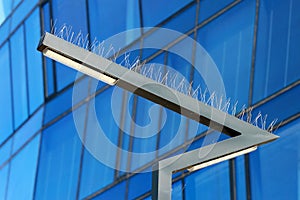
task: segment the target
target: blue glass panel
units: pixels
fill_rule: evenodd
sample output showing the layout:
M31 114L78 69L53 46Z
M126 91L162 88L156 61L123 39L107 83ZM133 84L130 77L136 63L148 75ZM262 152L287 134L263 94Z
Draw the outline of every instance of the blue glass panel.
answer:
M89 153L85 151L82 170L81 179L80 197L84 197L96 191L109 184L113 181L114 175L114 169L107 167L105 164L111 165L115 166L117 153L116 150L118 148L112 149L106 149L97 138L100 132L96 132L98 125L102 128L103 132L107 138L113 145L117 146L118 142L118 136L119 130L118 123L120 119L120 116L113 116L111 105L111 98L112 92L114 88L112 87L108 89L96 96L94 106L93 104L89 105L89 115L87 119L86 135L85 139L87 142L89 150L96 156L100 157L101 161L97 160ZM116 100L114 107L119 113L121 105L121 98ZM105 152L105 158L101 157L101 156L98 152ZM95 111L96 118L92 116ZM108 162L103 164L101 162Z
M7 160L10 158L12 146L12 139L8 140L2 147L1 145L0 152L0 166Z
M129 156L127 152L121 154L120 163L120 169L127 169L129 161ZM128 134L124 134L123 132L122 145L122 149L126 151L130 150L129 149L130 136ZM119 176L121 176L126 173L123 171L119 171Z
M89 0L89 6L91 34L92 38L97 37L98 41L102 41L112 36L121 32L135 28L139 28L140 26L139 5L138 1L129 1L107 0L99 0L97 1L93 0ZM141 33L133 35L131 34L126 34L126 38L121 38L126 40L126 44L128 44L141 35L139 34ZM115 48L122 48L121 46Z
M181 79L185 78L187 84L188 83L190 82L191 69L192 65L192 58L190 57L187 58L191 60L186 60L181 57L180 56L173 53L168 53L168 57L167 66L171 67L176 70L176 72L180 73L178 76L179 79ZM190 49L190 56L192 53L192 49ZM179 42L178 46L181 46ZM174 49L176 48L175 46Z
M1 0L0 3L0 8L1 12L0 17L0 27L4 21L9 14L11 13L12 7L12 1L6 1Z
M43 73L42 58L41 53L36 50L39 41L38 39L41 33L40 30L40 24L39 9L36 9L31 15L25 22L26 47L28 79L29 102L30 114L37 109L37 107L41 105L44 99L44 92Z
M101 194L93 198L93 200L117 200L115 199L121 200L125 200L126 198L125 194L126 192L126 182L124 181L122 182L117 184L117 185Z
M163 27L166 28L178 31L184 33L190 30L195 26L196 16L196 4L188 8L184 11L178 15L172 18L172 20L167 22Z
M51 32L51 25L50 14L50 10L49 1L48 3L44 4L42 8L43 16L42 14L43 20L43 29L44 29L43 31Z
M13 8L17 6L22 0L13 0ZM24 2L24 1L23 0L23 2Z
M0 50L0 85L5 87L0 87L0 111L1 109L0 116L0 121L3 123L0 123L0 144L5 140L12 131L13 130L12 107L12 99L11 95L12 95L11 87L9 59L9 52L8 43L6 43Z
M12 2L11 1L1 0L1 3L0 3L3 10L5 17L6 15L7 17L8 13L9 15L12 9Z
M76 82L71 89L73 90L72 93L72 101L73 105L75 105L79 103L88 96L90 87L90 80L91 78L87 76L83 77L82 76L81 80Z
M56 123L46 129L43 133L40 153L39 168L37 178L35 199L75 199L76 195L79 173L79 165L82 146L76 130L72 114L69 114ZM84 114L87 107L83 106L78 109L79 114Z
M146 48L142 47L142 54L141 59L144 60L149 59L149 57L153 55L155 53L161 49ZM157 56L158 57L160 58L154 58L155 60L159 60L159 62L157 63L164 64L164 59L165 53L162 53ZM149 44L154 41L155 39L153 40L150 36L150 39L148 36L145 40L146 40L145 43L142 43L145 45ZM149 38L149 40L148 42L148 38Z
M298 85L273 99L262 105L253 110L252 114L253 116L257 116L260 111L263 115L267 114L267 126L273 120L278 119L278 122L280 122L298 113L299 113L300 109L299 99L300 89L300 85ZM287 105L289 106L284 106ZM273 109L276 108L278 109Z
M289 17L289 23L288 32L289 36L287 41L287 45L290 45L286 48L288 49L287 53L286 62L287 64L285 74L285 85L289 84L295 81L300 79L300 69L299 65L300 59L298 52L299 54L300 36L299 38L300 32L299 28L300 22L300 14L298 11L300 8L300 2L296 0L291 0L286 2L289 3L289 9L288 13Z
M12 2L14 1L10 1L2 0L0 2L0 8L1 12L0 17L0 27L1 25L8 15L11 13L12 9Z
M11 61L12 66L13 88L14 111L14 115L15 127L16 128L27 118L28 114L28 109L27 88L26 65L25 61L24 34L24 29L22 25L15 33L11 38L11 53L12 57Z
M76 32L74 33L79 33L80 31L84 34L87 34L87 21L86 4L85 0L78 0L74 1L70 0L66 0L62 1L58 0L52 0L52 4L53 18L54 20L57 19L56 24L55 24L58 31L64 23L65 24L72 27L72 31Z
M172 195L171 193L172 200L182 200L182 188L183 190L182 186L182 182L180 181L176 181L178 182L173 183L172 188Z
M152 176L152 172L146 172L148 173L143 173L137 174L130 178L129 182L128 195L128 199L134 199L151 190Z
M116 58L116 63L120 64L122 66L127 68L131 68L140 57L140 42L138 42L129 48L126 48L126 53L123 54L118 56L117 60ZM136 50L131 50L133 49L138 49Z
M204 146L205 146L219 142L231 138L228 135L215 131L212 132L196 140L194 140L192 144L188 147L188 151L189 151L200 148Z
M196 135L200 135L209 129L208 128L208 127L202 124L200 124L200 123L190 119L187 119L188 127L188 139L193 139Z
M58 20L56 26L57 32L61 28L63 24L65 24L72 27L72 31L77 34L81 31L85 35L88 33L86 19L87 21L86 9L86 5L85 0L76 0L78 1L68 0L63 1L57 0L52 1L53 18ZM57 89L60 90L74 81L77 73L77 71L70 68L59 63L56 63L56 75Z
M229 173L228 162L223 162L216 165L211 166L200 170L192 174L185 178L185 194L186 200L202 199L219 200L219 199L226 200L230 200L230 192Z
M150 1L146 0L142 0L142 7L143 21L143 25L146 27L150 27L155 26L182 8L190 2L192 2L192 0L178 0L171 3L167 0L154 0Z
M133 109L136 111L136 116L135 121L136 125L135 129L132 151L138 153L148 153L156 151L157 134L159 133L163 126L159 121L166 121L162 119L166 117L165 113L160 117L162 107L150 101L140 97L138 97L136 106L137 107ZM140 157L136 159L131 160L131 169L133 170L149 162L154 158L155 154L152 154L147 157ZM149 63L155 64L154 67L163 67L165 54L163 53L151 60ZM140 137L142 132L144 136ZM159 71L163 72L163 68ZM130 110L132 111L132 107Z
M242 200L246 200L247 195L246 190L245 169L244 160L244 156L240 156L235 159L236 181L236 187L237 199Z
M80 182L80 199L81 199L93 193L107 185L111 183L112 183L114 176L114 169L108 167L96 159L86 150L84 152L84 156L82 166L82 170ZM87 134L88 132L92 130L87 130ZM116 155L110 155L113 157Z
M179 172L172 173L172 179L176 179L175 178L180 176L184 173L181 173L184 171L177 171ZM182 153L181 151L180 153ZM172 156L173 156L173 155L172 154Z
M206 19L210 17L214 14L220 10L224 8L231 3L235 1L233 0L224 0L220 1L216 0L202 0L201 2L200 0L200 4L199 15L198 22L200 23Z
M10 26L10 22L11 21L7 20L1 25L0 30L0 36L1 34L0 41L0 45L6 40L12 28Z
M34 0L30 1L26 0L28 1L23 1L23 3L18 6L14 13L11 17L11 26L15 28L16 27L20 24L20 23L26 16L34 7L37 4L38 0Z
M56 76L57 90L59 91L61 90L68 85L75 81L76 75L77 75L77 71L69 67L57 62L55 62L56 64Z
M9 165L8 165L4 166L4 167L0 169L0 199L5 199L6 193L7 182L8 172Z
M72 107L72 104L75 105L77 104L85 98L87 97L89 84L88 78L85 78L76 83L76 92L77 93L73 94L73 88L69 88L46 105L45 116L44 123L46 124L47 123L56 117L60 114L66 111ZM74 98L73 100L73 96L74 94Z
M166 113L166 123L161 126L163 126L160 133L159 148L159 155L161 155L171 150L184 143L186 134L186 118L179 114L167 109L165 109ZM162 149L165 145L169 145L169 146L163 149Z
M39 149L40 139L40 135L38 135L21 151L12 159L11 163L10 174L7 193L7 199L33 199L34 188L35 178L37 166L37 161Z
M120 115L119 110L120 112L122 99L121 98L117 99L115 99L114 104L112 104L111 97L114 88L110 86L110 88L97 95L95 99L95 107L90 107L89 112L90 110L90 115L94 110L96 113L98 122L106 135L114 145L118 145L118 137L119 127L118 127L120 120ZM96 123L92 123L89 119L88 123L88 127L87 128L92 131L95 124ZM112 107L113 105L117 112L115 116L113 115L112 111ZM115 151L111 151L112 154ZM115 155L112 156L115 158Z
M272 199L276 200L287 199L299 199L299 174L300 170L299 160L300 156L299 152L300 136L299 132L300 130L300 117L298 119L282 127L278 131L280 138L272 143L263 146L258 150L250 154L251 179L252 199Z
M133 152L140 153L149 153L149 156L145 157L140 157L131 160L131 170L134 170L151 161L155 158L155 154L150 154L150 152L154 152L156 149L157 135L159 131L159 121L160 109L161 107L154 103L150 101L140 97L138 97L136 108L136 118L135 123L143 128L140 131L135 130L133 142ZM138 137L137 134L141 135L141 131L143 132L143 137Z
M54 99L48 103L47 103L46 107L45 112L44 124L46 124L52 120L60 114L69 109L72 107L72 88L71 88L66 91L58 96Z
M19 6L18 6L14 12L14 14L7 18L3 24L1 24L0 31L0 36L1 34L0 41L0 46L4 40L6 40L11 32L14 31L21 22L36 4L38 0L34 0L28 1L29 0L25 1ZM6 1L11 3L13 3L10 1ZM1 12L0 16L2 14L2 10Z
M14 142L13 143L13 153L14 153L36 133L41 129L42 125L43 114L44 109L42 107L38 112L27 121L14 135L13 138Z
M106 85L107 87L107 84L101 81L91 77L89 77L91 82L90 81L91 86L92 86L96 85L96 89L92 89L88 92L90 92L90 94L94 94L101 89L103 89Z
M231 98L232 102L238 101L240 107L248 102L249 85L250 81L251 59L253 36L253 31L255 11L255 1L243 1L233 8L199 30L198 35L198 42L205 48L216 64L222 77L225 87L227 97ZM196 63L201 62L203 58L196 56ZM238 18L244 20L235 20ZM216 77L207 77L211 79Z
M164 48L171 43L183 36L184 35L176 31L172 32L171 30L167 31L164 29L158 29L145 37L142 44L141 49L142 47L142 58L143 60L149 57L158 51ZM183 45L190 45L190 42L188 41L182 40L186 43L176 44L174 48L177 48L176 50L179 50L178 47L178 46ZM185 52L182 51L184 49L181 49L181 54L182 53L185 54L190 53L189 51ZM153 46L158 49L156 49L152 48Z
M294 81L300 79L300 71L299 66L300 58L298 55L300 48L300 41L299 37L300 31L299 27L300 23L300 14L298 11L300 8L300 2L293 0L282 1L276 0L263 0L260 5L257 42L256 60L253 95L253 101L256 102L275 92Z

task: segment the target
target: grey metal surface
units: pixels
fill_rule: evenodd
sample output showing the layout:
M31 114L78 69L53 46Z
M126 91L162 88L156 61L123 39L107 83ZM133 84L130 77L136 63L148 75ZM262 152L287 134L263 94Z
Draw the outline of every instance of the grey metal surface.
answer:
M152 101L178 113L216 130L224 133L232 137L232 138L219 142L213 146L211 145L163 160L159 161L154 169L153 176L153 199L166 200L171 199L172 173L175 171L182 170L201 163L205 162L246 149L250 147L257 146L269 142L279 137L268 132L212 107L205 104L191 97L181 93L129 69L123 67L107 59L94 54L87 50L72 44L49 33L45 33L38 46L38 50L42 52L47 49L55 52L65 57L81 64L82 66L102 73L117 80L116 85L120 87ZM205 156L201 156L201 152L206 152Z

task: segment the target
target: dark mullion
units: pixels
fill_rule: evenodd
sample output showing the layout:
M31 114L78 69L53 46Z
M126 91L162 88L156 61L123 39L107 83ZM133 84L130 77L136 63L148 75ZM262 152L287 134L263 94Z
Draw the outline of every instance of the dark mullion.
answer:
M54 87L54 95L57 91L57 84L56 69L56 62L54 61L52 61L52 65L53 77L52 76ZM50 17L50 21L53 20L53 7L52 0L49 0L49 9ZM52 28L51 26L50 28ZM51 25L51 22L50 23ZM54 24L53 25L54 27Z
M252 199L251 190L251 185L250 170L250 161L249 154L246 154L244 157L245 170L245 174L246 188L246 194L247 200L251 200Z
M46 57L41 54L42 62L43 78L43 90L44 96L43 101L44 103L47 96L48 92L48 85L47 78L46 61ZM44 26L45 17L43 11L43 6L46 4L41 4L39 7L40 24L41 26L40 31L40 35L44 35L43 34L45 31L45 24Z
M186 190L185 187L186 189L185 184L186 186L185 179L184 178L181 179L182 187L182 200L186 200Z
M143 21L143 17L142 4L142 0L137 1L139 2L139 13L140 23L141 31L141 35L142 37L144 33L143 30L144 25ZM138 40L139 39L135 40L138 41ZM134 41L133 43L135 43Z
M253 39L252 49L251 66L250 79L249 90L248 105L251 105L252 103L253 94L254 80L255 67L256 57L257 39L258 26L259 20L259 1L261 0L256 0L256 4L255 17L254 22Z
M230 194L231 200L236 200L237 198L237 192L236 187L237 189L236 173L236 166L235 166L236 164L235 159L231 159L227 162L229 162L229 168L230 184Z
M251 64L250 83L249 91L248 104L249 106L252 105L253 91L254 80L255 66L256 57L257 39L258 30L259 16L259 12L260 0L256 0L255 17L253 38L252 53ZM244 155L245 172L246 190L246 194L247 200L251 200L252 199L251 190L251 178L250 163L250 159L249 154Z
M10 79L11 95L11 99L12 103L11 101L12 118L12 129L14 133L14 130L16 130L15 125L15 119L14 114L15 116L14 100L14 95L13 82L12 61L11 49L11 45L10 41L8 41L9 57L9 63Z
M138 98L135 94L133 98L132 115L132 119L130 129L130 133L129 146L128 151L131 152L133 151L133 146L134 142L133 140L134 138L135 126L134 124L136 120L136 110L137 106ZM126 177L127 177L126 185L125 200L129 199L128 198L129 186L129 181L130 175L129 177L127 173ZM130 172L131 170L131 157L129 153L128 157L127 168L127 172Z
M127 109L130 109L127 107L128 97L128 93L127 91L123 91L122 100L122 107L120 121L120 125L118 133L118 147L119 147L116 154L116 163L115 168L114 179L117 179L119 175L119 170L121 165L122 155L121 150L123 146L123 139L124 141L123 135L123 131L125 123L125 114Z

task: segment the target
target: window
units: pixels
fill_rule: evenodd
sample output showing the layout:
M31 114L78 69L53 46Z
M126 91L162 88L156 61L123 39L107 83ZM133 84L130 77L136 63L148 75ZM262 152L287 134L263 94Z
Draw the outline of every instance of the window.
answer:
M185 196L187 200L198 199L208 199L212 200L216 199L216 200L220 199L229 200L230 198L230 193L229 172L228 161L199 170L190 175L185 178Z
M276 0L262 0L260 3L257 42L257 46L255 71L253 95L253 101L256 102L262 99L299 79L300 73L300 69L299 65L300 59L298 53L300 50L300 29L298 28L300 25L300 14L298 11L300 7L300 2L293 0L282 1Z
M243 104L247 104L248 98L250 78L251 60L253 37L253 33L255 10L255 1L243 1L230 10L225 13L198 30L198 37L197 41L203 46L210 55L216 64L221 74L225 87L227 98L231 98L231 102L239 101L239 106L238 111ZM201 62L200 58L196 57L196 63ZM196 72L194 80L197 81L198 76ZM238 19L244 19L242 20L236 20Z
M42 103L44 98L44 91L43 72L41 55L36 49L39 41L38 39L41 33L40 30L40 24L39 9L36 9L31 15L25 22L25 26L26 48L26 56L27 66L28 82L29 104L29 110L31 115Z
M68 25L72 27L72 31L77 34L81 31L86 36L88 32L87 27L87 22L86 24L87 19L86 6L85 0L75 0L77 1L69 0L62 1L58 0L52 0L53 19L58 19L56 26L58 30L63 24ZM56 63L56 78L57 90L59 91L74 81L77 73L76 71L57 62Z
M191 0L188 1L184 0L178 0L171 3L167 0L154 0L150 1L146 0L142 0L142 6L143 22L143 26L148 27L152 27L158 25L159 23L179 10L189 3Z
M77 134L72 115L69 114L54 124L43 131L42 136L41 148L40 152L39 167L37 177L35 199L75 199L76 195L79 173L79 168L80 156L82 147L81 142ZM85 106L78 108L80 113L84 114Z
M9 165L6 165L0 169L0 197L1 199L5 199L6 197L6 191L7 183L8 171Z
M1 109L0 116L0 121L5 121L5 123L0 123L0 144L5 140L12 131L13 129L13 124L12 101L11 80L10 64L9 59L10 61L9 54L9 45L7 42L5 45L0 48L0 77L1 75L0 81L0 85L5 86L0 88L0 111Z
M38 153L40 140L40 135L38 135L19 153L11 160L10 167L10 171L7 192L7 199L33 199L33 195L35 179L37 164Z
M299 199L299 186L300 180L298 176L300 172L299 153L299 149L300 137L299 133L300 125L300 118L286 125L277 131L281 138L269 145L266 145L257 151L251 154L250 158L251 174L251 181L252 195L253 199L272 199L276 200L283 199Z
M90 13L89 20L90 18L91 35L92 41L96 37L100 42L112 36L121 32L135 28L139 28L140 26L139 4L138 1L130 1L108 0L88 0L89 8L89 15ZM127 38L121 38L127 41L126 44L128 44L138 37L140 35L134 35L126 34ZM123 48L119 46L118 48Z
M14 114L15 128L17 128L28 116L28 101L27 96L28 92L27 87L27 72L25 58L24 35L24 28L22 25L14 34L11 38L11 55L12 77L14 81L13 82L13 94L14 110Z

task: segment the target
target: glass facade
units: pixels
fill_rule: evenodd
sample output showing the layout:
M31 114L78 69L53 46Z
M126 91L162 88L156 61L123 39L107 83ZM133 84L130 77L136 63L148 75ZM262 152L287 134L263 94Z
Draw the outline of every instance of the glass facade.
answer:
M222 77L227 96L234 102L238 101L237 113L242 109L243 103L247 107L253 107L253 116L262 113L267 114L269 120L278 119L275 134L281 136L277 141L264 145L254 152L192 173L185 171L173 174L172 199L300 199L300 156L298 156L300 139L300 59L297 52L300 52L300 2L296 0L281 1L277 0L178 0L174 1L142 0L127 1L121 0L15 0L11 1L0 0L0 86L0 170L0 199L151 199L152 165L159 160L201 146L203 142L203 135L209 134L204 126L197 127L196 137L191 133L198 124L158 105L121 89L114 94L115 88L78 73L70 68L45 57L36 50L41 35L46 31L51 32L53 26L58 29L66 23L72 31L86 35L92 41L95 37L101 41L121 32L135 28L141 28L137 34L127 34L125 43L121 48L129 52L134 49L129 56L137 56L148 62L170 67L180 73L182 77L195 85L203 84L203 77L192 67L203 61L195 55L201 50L192 44L186 46L187 37L193 38L203 46L215 63ZM100 124L111 144L123 150L106 149L105 156L110 162L109 166L101 162L83 145L81 140L88 140L97 129L97 123ZM155 27L172 29L183 33L186 37L176 38L159 38ZM155 37L167 46L165 50L146 48ZM163 148L175 137L176 133L183 133L181 138L170 148ZM190 62L171 52L182 48ZM147 157L137 158L130 152L137 153L156 152ZM79 125L74 119L74 111L84 119ZM80 88L80 92L74 100L73 86ZM100 148L96 140L91 146L95 149ZM111 109L111 100L115 97L115 107ZM83 133L83 138L78 137L78 130ZM139 137L142 133L150 137Z

